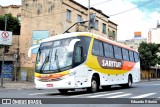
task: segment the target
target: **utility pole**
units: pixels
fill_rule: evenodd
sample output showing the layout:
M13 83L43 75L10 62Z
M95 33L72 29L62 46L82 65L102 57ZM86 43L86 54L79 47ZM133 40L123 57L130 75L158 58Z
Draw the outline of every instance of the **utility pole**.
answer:
M17 61L18 57L18 53L17 51L14 55L15 60L14 67L15 69L14 70L15 80L13 81L18 81L16 80L17 76Z
M2 58L2 64L1 77L1 88L5 88L3 86L3 76L4 70L3 72L4 64L4 56L5 46L3 45Z
M90 32L90 0L88 0L88 32Z
M4 55L5 49L5 45L3 45L2 58L2 65L1 78L1 88L5 88L3 86L3 80L4 68ZM6 32L7 24L7 16L5 16L5 29L4 29Z

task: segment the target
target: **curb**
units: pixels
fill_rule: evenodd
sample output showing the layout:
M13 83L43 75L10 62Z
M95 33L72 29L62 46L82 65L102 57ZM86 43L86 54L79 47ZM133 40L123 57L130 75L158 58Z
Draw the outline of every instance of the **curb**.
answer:
M13 89L19 90L28 89L35 89L35 87L34 82L30 82L20 81L5 81L2 88L1 86L0 89L0 90Z
M156 81L160 81L160 79L149 79L151 80L146 79L144 80L139 81L142 82L149 82Z

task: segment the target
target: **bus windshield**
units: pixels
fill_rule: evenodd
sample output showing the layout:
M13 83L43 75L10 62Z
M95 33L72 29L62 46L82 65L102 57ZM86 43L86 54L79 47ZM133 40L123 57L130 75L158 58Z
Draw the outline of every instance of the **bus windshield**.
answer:
M68 69L72 66L72 61L73 51L72 53L69 49L69 45L70 41L74 38L70 39L72 38L68 39L55 41L47 42L41 44L39 50L37 54L36 65L36 72L45 73L54 73L59 72L63 70Z

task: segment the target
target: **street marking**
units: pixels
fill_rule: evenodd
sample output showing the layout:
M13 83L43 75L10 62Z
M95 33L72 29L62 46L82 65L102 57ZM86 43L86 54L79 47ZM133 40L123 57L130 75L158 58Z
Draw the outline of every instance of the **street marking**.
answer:
M105 92L100 92L93 94L94 93L80 95L70 96L68 97L77 97L90 95L100 94L107 93Z
M140 96L130 97L133 98L143 98L153 95L157 94L155 93L147 93L149 94L138 95Z
M118 95L115 96L105 97L106 98L117 98L126 96L133 95L130 93L126 94Z
M160 85L160 84L152 84L155 85Z
M45 92L41 93L33 93L28 95L35 95L48 94L53 94L53 92Z
M116 93L111 93L100 95L88 96L88 98L92 98L104 96L117 94L123 93L125 92L114 92Z

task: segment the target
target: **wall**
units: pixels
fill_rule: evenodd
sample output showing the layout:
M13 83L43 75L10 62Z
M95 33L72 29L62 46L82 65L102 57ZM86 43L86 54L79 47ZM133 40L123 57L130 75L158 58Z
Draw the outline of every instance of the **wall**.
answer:
M17 16L21 15L21 5L11 5L7 6L3 6L3 7L5 14L10 13L15 17L17 18Z
M58 14L62 12L60 7L61 5L59 1L57 0L46 0L48 1L42 0L35 0L33 1L27 0L22 2L22 20L21 25L20 50L21 60L20 58L21 66L22 67L34 67L35 59L36 54L34 54L33 53L32 58L28 58L27 53L28 53L28 49L32 46L32 39L33 31L39 30L38 31L42 30L49 31L49 35L47 36L52 36L61 33L61 29L62 23L60 23L61 21L61 14Z
M4 10L2 6L0 4L0 15L3 15L4 14Z
M160 28L154 28L156 29L152 29L150 30L151 36L151 43L160 44L160 43L159 39L156 38L160 38Z
M128 47L132 48L136 50L138 50L139 44L143 42L147 42L147 38L140 37L136 37L138 38L134 38L129 40L122 41L118 41L118 42L128 46Z
M144 79L148 79L148 77L152 78L156 78L156 69L152 69L148 71L142 70L141 73L141 78ZM160 69L157 69L157 78L160 78Z

